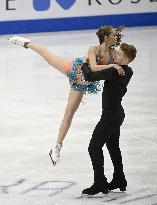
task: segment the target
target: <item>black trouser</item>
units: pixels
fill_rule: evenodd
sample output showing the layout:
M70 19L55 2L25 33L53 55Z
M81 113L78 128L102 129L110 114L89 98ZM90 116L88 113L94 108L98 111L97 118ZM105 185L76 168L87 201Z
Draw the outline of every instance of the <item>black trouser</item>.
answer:
M120 127L122 124L125 116L123 108L118 109L120 110L112 111L107 111L103 110L101 118L94 130L93 133L88 149L90 157L92 162L94 173L94 183L100 185L102 185L107 182L107 180L104 174L104 159L102 147L103 147L105 143L109 152L114 168L114 173L118 176L122 175L123 173L123 169L122 158L120 149L119 144L120 131Z

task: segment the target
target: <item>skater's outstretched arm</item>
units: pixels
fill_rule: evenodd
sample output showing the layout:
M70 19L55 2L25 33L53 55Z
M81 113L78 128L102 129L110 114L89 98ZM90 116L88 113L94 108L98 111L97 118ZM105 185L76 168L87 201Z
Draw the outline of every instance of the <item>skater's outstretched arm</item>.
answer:
M117 65L108 69L102 71L92 72L88 63L84 63L81 68L82 71L84 75L85 80L91 82L103 80L108 80L112 76L114 71L117 70L117 71L121 76L125 75L125 73L122 67Z

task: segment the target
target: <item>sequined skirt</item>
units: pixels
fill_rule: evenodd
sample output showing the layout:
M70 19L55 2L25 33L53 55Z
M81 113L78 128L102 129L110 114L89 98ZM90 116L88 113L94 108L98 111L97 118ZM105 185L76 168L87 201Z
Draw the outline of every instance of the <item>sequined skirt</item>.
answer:
M91 82L85 81L84 76L82 72L81 67L84 62L84 58L77 57L79 58L75 58L73 61L72 67L71 71L67 74L67 76L69 79L70 85L74 90L84 92L90 94L97 94L100 90L101 92L101 87L102 87L100 83L101 82L95 81L96 82Z

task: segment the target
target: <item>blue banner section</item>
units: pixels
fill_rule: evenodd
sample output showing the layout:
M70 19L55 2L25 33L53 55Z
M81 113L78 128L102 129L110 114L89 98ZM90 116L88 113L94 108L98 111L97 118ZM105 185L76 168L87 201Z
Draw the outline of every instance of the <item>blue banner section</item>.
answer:
M15 21L4 21L6 22L1 21L0 24L0 35L7 34L30 33L43 32L64 31L76 30L95 29L103 25L113 25L111 26L125 25L126 27L147 26L153 26L157 25L157 12L153 12L155 13L147 13L127 14L111 15L99 16L77 17L62 18L46 19L27 20Z
M50 7L50 2L51 4L50 0L33 0L33 6L36 11L45 11L49 9ZM68 10L69 9L75 4L76 0L67 0L69 1L65 0L56 0L56 1L61 8L65 10Z
M49 9L50 7L50 0L33 0L33 6L36 11L45 11Z

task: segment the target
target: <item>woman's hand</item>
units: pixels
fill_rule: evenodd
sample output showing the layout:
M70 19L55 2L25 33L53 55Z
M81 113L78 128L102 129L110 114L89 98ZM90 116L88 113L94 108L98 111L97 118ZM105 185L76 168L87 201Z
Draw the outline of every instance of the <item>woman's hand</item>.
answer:
M81 73L81 69L82 65L80 65L77 67L76 80L77 78L77 83L80 85L85 85L87 83L84 78L84 77Z
M119 75L123 75L121 76L125 75L125 73L124 69L120 66L116 64L111 64L112 68L113 67L118 71Z

